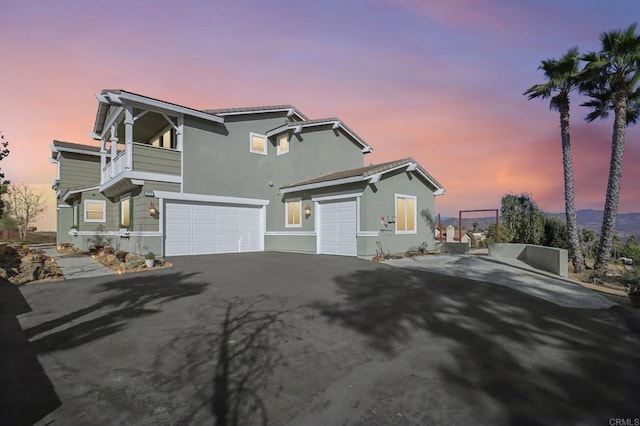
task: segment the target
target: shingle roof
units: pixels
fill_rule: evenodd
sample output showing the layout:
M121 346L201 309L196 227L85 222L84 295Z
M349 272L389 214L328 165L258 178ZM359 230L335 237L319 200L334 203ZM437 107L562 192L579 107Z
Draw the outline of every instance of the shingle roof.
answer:
M421 166L412 157L406 158L389 162L371 165L358 168L340 171L310 179L290 185L284 186L281 188L291 188L304 185L326 182L360 176L364 179L368 177L382 172L413 163L415 163L418 169L435 185L439 188L443 187Z

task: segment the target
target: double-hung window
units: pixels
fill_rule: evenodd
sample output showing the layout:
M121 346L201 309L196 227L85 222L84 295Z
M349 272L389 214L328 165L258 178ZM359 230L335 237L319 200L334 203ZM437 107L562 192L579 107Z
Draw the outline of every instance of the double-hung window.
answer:
M250 152L265 155L267 155L267 140L266 136L259 134L251 132L250 135Z
M301 200L299 197L298 199L288 200L286 203L285 216L285 227L301 227L302 205Z
M106 222L106 201L102 200L84 200L84 222Z
M416 215L416 196L397 194L395 196L396 226L396 234L416 234Z

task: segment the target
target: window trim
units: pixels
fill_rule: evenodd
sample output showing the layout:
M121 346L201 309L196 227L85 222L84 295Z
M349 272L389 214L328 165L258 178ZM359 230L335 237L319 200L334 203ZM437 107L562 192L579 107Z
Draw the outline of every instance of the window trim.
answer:
M296 198L290 198L285 201L285 228L301 228L303 220L302 215L302 201L300 196ZM299 202L298 212L300 223L298 224L289 224L289 203L294 202Z
M290 147L290 138L288 133L285 133L277 137L276 143L277 149L277 156L283 155L289 153ZM280 141L283 137L287 139L287 147L286 151L282 151L280 145Z
M266 136L262 134L254 132L250 132L249 143L250 152L253 153L264 155L268 155L268 140ZM264 150L262 151L254 150L253 147L253 138L255 137L259 137L263 139L264 141Z
M130 231L133 230L133 203L134 205L133 197L129 195L120 198L119 204L119 225L118 225L120 229L125 229L121 225L124 223L122 222L123 216L123 207L122 202L129 199L129 225L125 228Z
M417 234L417 197L412 195L404 194L400 194L396 193L394 197L395 226L395 234L407 234L405 235L413 234ZM413 199L414 205L413 230L398 230L398 199ZM407 222L407 218L406 211L407 213L406 204L406 200L405 202L405 229Z
M83 211L83 221L89 223L106 223L106 201L104 200L86 199L88 200L84 200ZM102 206L102 219L89 219L87 216L88 209L87 208L87 203L100 203Z

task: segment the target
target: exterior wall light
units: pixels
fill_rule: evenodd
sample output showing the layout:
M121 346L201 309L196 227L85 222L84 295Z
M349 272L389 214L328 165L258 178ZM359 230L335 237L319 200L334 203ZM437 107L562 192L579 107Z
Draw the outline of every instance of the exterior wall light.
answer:
M149 209L149 214L151 217L155 217L158 215L158 211L153 202L150 202Z
M304 209L304 213L307 218L311 215L312 211L312 209L310 205L307 205Z

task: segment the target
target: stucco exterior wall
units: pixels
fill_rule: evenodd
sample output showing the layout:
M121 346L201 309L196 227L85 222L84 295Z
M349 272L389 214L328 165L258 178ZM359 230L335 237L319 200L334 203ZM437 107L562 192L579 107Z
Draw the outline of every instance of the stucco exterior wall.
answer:
M366 187L360 202L360 231L365 232L369 231L378 232L378 236L362 236L358 238L358 256L372 256L376 254L377 241L381 242L384 250L392 253L403 252L413 249L417 249L422 243L426 243L427 247L431 249L435 248L434 227L435 197L432 190L414 173L409 173L401 171L387 173L378 183ZM416 196L416 234L397 234L395 223L386 223L389 216L396 216L395 207L395 194ZM381 223L381 216L385 216L385 224Z

